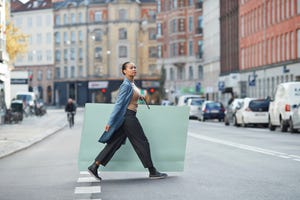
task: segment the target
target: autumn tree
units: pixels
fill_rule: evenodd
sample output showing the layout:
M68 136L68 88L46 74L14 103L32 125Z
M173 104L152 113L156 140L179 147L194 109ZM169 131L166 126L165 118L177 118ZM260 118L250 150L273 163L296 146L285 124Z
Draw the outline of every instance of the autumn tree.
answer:
M28 40L28 35L24 34L20 29L16 27L10 19L9 15L10 13L7 4L6 9L6 17L7 21L5 33L6 35L6 50L9 57L10 63L11 63L15 60L18 55L23 54L27 52Z

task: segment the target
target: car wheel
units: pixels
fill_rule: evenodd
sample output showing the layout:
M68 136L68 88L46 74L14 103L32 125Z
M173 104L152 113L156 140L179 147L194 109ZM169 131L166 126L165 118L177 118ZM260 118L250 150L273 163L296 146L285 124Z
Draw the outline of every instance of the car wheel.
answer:
M229 126L230 125L229 121L227 117L224 117L224 122L226 126Z
M289 121L289 131L292 133L296 133L297 131L297 129L294 129L293 121L291 118Z
M287 132L288 127L284 122L284 120L281 120L280 123L280 127L282 132Z
M274 125L273 126L270 118L269 116L269 121L268 126L270 131L274 131L276 128Z
M243 117L242 119L242 127L247 127L247 124L245 123Z

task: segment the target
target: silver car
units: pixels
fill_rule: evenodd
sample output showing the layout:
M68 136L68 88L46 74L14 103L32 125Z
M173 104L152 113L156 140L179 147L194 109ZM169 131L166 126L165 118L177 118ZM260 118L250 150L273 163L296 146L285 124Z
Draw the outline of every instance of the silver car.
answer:
M297 105L292 105L291 115L289 121L289 129L291 133L297 133L300 128L300 103Z
M200 119L201 112L201 108L203 103L205 100L200 98L190 98L189 100L188 98L187 104L190 108L189 117L191 119Z

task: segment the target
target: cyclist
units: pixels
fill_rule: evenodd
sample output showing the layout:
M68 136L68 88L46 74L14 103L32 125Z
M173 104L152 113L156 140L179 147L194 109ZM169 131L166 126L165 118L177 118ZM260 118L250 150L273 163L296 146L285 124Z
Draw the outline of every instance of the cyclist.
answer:
M67 112L67 118L69 122L70 127L74 126L74 116L76 112L76 107L75 103L74 103L72 98L69 98L67 103L65 107L65 112Z

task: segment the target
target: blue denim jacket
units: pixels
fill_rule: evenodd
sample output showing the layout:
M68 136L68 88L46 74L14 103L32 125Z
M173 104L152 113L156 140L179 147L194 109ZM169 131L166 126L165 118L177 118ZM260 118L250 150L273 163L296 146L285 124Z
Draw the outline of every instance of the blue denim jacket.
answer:
M99 139L98 141L102 143L107 143L117 129L118 130L123 123L125 118L125 114L133 94L133 89L130 81L129 81L126 77L121 85L117 98L117 99L112 112L109 119L108 124L110 128L108 132L105 131Z

